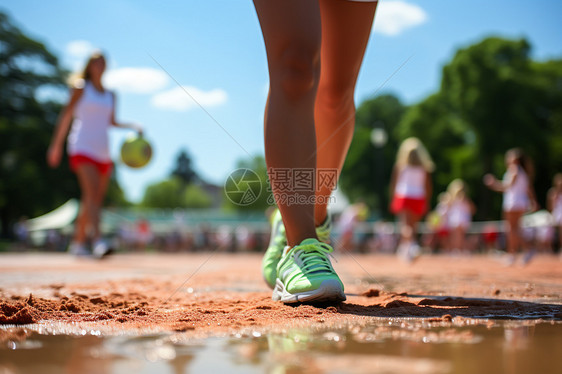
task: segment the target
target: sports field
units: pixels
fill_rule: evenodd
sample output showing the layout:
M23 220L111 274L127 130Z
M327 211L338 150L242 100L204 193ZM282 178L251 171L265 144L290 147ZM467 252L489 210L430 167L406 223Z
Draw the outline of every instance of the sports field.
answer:
M0 373L107 373L131 371L142 373L234 372L389 373L505 373L559 372L562 364L558 349L562 328L562 260L552 255L537 256L528 266L505 267L497 258L482 255L469 257L423 256L413 264L405 264L393 256L336 253L334 263L346 286L347 301L338 305L284 305L270 300L270 291L260 277L260 254L230 254L207 252L192 254L119 254L101 261L74 258L65 254L3 254L0 258Z

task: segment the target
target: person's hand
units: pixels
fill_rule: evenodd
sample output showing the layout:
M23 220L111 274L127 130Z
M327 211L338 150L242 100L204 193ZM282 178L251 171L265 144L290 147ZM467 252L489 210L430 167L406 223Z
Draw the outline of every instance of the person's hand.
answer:
M56 168L60 163L62 156L62 148L59 146L51 145L48 150L47 153L47 161L48 165L52 168Z
M483 182L486 186L490 187L495 184L496 179L493 175L488 173L489 174L485 174L483 178Z
M131 123L133 124L129 124L128 127L133 130L136 131L138 136L141 137L143 136L143 131L144 133L143 127L141 124L137 123Z

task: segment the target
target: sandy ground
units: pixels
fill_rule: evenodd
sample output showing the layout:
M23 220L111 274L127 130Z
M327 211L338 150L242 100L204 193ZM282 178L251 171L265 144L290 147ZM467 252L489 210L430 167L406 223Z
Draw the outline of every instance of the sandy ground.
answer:
M260 254L226 254L213 252L190 254L119 254L101 261L74 258L66 254L50 254L32 253L0 255L0 326L0 341L21 330L7 328L13 325L32 324L37 331L66 335L90 325L107 335L134 332L175 331L204 335L231 333L248 328L272 329L301 324L364 323L375 317L414 317L437 323L453 323L466 319L486 320L491 319L535 319L562 320L562 262L559 257L545 255L536 257L529 265L506 267L496 258L484 255L468 257L422 256L415 264L405 264L393 256L340 253L335 255L334 265L346 286L347 301L338 305L285 305L271 300L271 292L260 277Z

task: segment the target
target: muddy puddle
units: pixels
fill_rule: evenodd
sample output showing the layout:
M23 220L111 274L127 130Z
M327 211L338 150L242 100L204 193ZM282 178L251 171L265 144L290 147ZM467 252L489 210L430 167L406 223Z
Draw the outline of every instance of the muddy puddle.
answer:
M538 320L503 320L469 319L455 317L451 319L377 318L368 322L307 326L270 330L249 329L220 336L201 338L189 333L152 333L148 332L107 335L96 329L80 330L69 326L66 335L51 335L48 328L35 325L23 326L4 326L0 352L0 373L173 373L426 373L554 373L562 371L562 359L560 355L560 338L562 334L562 322ZM56 331L64 331L58 325Z

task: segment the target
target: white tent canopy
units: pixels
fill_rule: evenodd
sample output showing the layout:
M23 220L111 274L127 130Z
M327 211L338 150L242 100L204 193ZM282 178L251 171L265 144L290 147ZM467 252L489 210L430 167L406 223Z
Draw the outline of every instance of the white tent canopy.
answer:
M27 220L27 227L30 232L54 229L61 229L70 226L76 218L79 210L79 202L75 199L70 199L64 204L52 211L41 216Z

